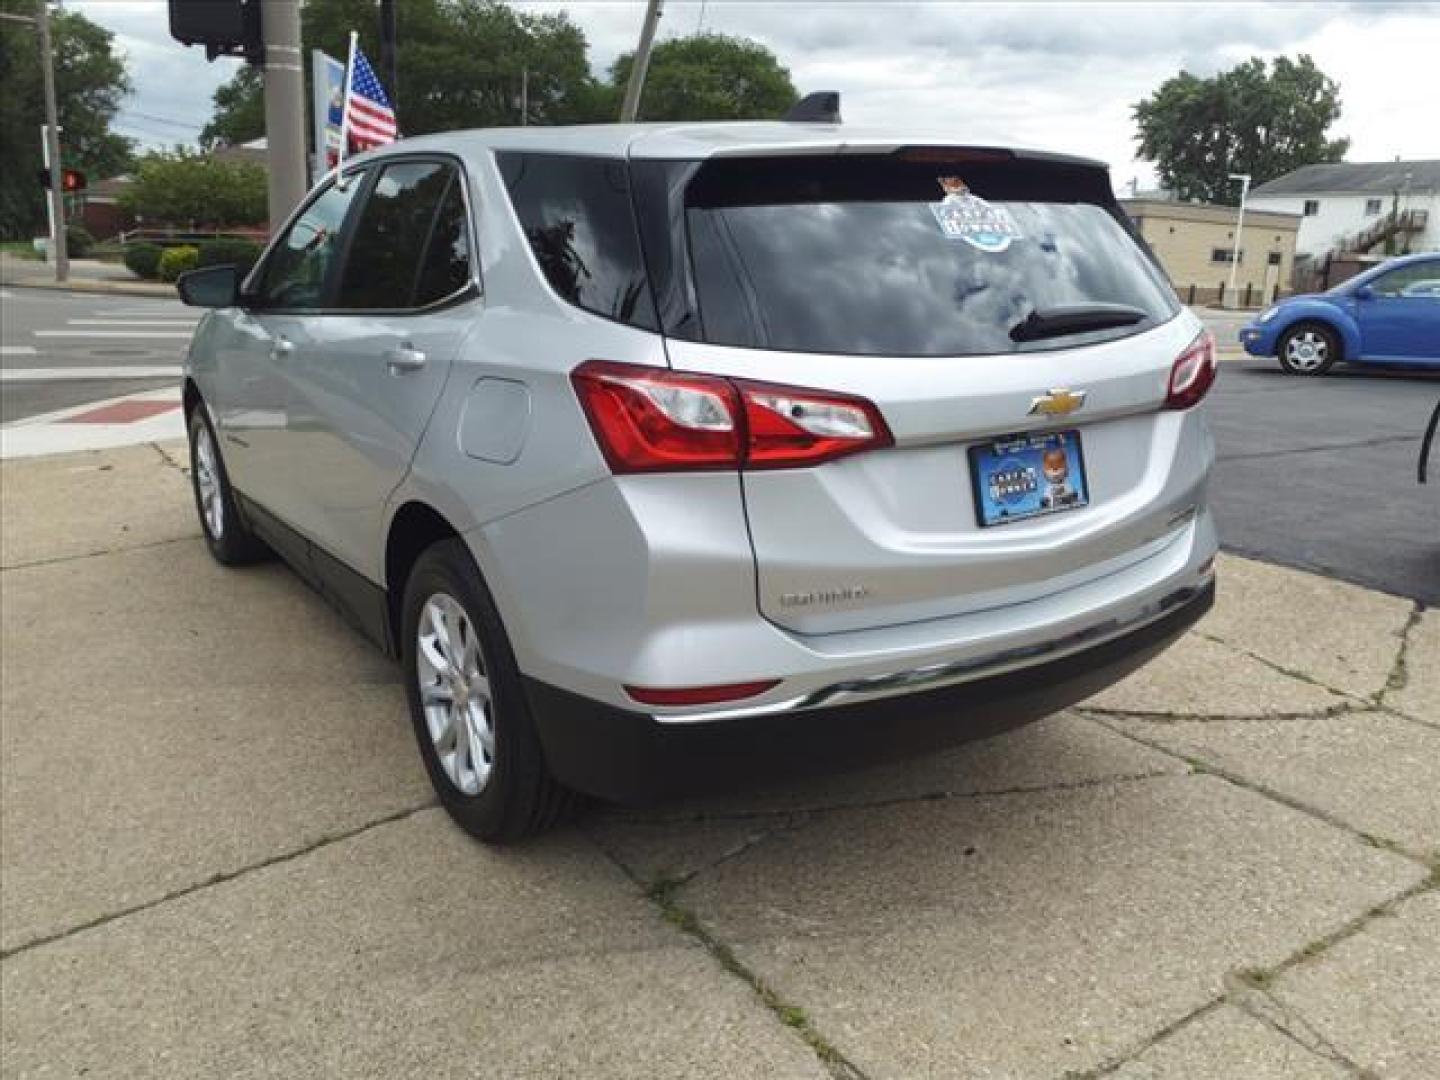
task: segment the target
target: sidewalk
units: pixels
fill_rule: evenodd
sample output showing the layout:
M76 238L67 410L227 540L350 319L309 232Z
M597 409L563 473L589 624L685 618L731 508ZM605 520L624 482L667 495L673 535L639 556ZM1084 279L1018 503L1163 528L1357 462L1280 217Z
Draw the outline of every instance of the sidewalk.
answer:
M127 295L175 299L177 294L173 284L143 281L137 278L123 265L88 259L71 259L69 279L64 283L57 283L54 278L54 268L47 262L18 258L8 253L0 253L0 285L88 293Z
M1185 640L1130 680L1074 710L998 739L867 772L639 811L594 808L573 826L519 848L487 849L464 838L435 805L414 748L397 670L278 564L230 572L212 563L197 532L181 442L0 462L0 622L4 660L0 738L0 1048L7 1076L647 1077L970 1078L1415 1078L1440 1076L1440 614L1389 596L1248 560L1221 558L1218 607Z

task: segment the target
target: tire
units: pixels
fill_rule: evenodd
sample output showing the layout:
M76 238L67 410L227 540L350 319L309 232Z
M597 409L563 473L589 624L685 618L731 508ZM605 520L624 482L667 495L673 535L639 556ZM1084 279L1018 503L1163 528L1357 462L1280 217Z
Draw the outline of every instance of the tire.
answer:
M417 560L406 584L402 610L402 663L413 726L425 767L441 803L459 826L480 840L492 843L512 842L550 828L570 812L577 797L550 777L512 649L495 605L464 542L454 538L431 545Z
M270 553L265 544L251 532L238 510L214 431L203 403L197 403L190 413L188 428L189 435L192 491L205 540L212 556L221 564L229 566L245 565L265 559Z
M1301 322L1290 328L1282 335L1277 348L1277 357L1283 370L1293 375L1323 375L1341 358L1341 346L1338 336L1333 329L1320 322Z

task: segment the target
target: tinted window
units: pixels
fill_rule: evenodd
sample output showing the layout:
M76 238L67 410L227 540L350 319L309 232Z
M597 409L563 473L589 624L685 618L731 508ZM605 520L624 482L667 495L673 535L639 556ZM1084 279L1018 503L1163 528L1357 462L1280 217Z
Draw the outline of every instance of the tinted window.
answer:
M1170 287L1109 204L1084 200L1079 172L1075 183L1041 180L1054 166L937 165L889 158L832 158L716 160L698 169L688 188L685 213L701 325L694 337L718 344L845 354L958 355L1066 347L1138 333L1168 319L1177 309ZM1009 331L1037 309L1097 303L1126 305L1144 310L1147 318L1130 326L1017 344Z
M265 266L259 296L263 306L287 308L312 308L321 306L327 277L336 258L340 231L355 193L363 184L363 175L349 177L344 189L332 187L315 199L274 247Z
M464 178L455 173L440 205L421 267L414 302L417 307L428 305L453 294L466 286L471 280L470 249L470 234L461 186Z
M1401 296L1430 296L1440 291L1440 262L1425 261L1403 267L1377 277L1370 283L1376 295Z
M626 164L622 160L581 156L501 153L497 157L517 216L538 262L552 288L567 301L598 314L647 329L655 329L656 323L633 218Z
M359 216L349 250L337 300L339 307L362 309L399 309L411 307L425 246L454 169L432 162L402 162L384 167Z

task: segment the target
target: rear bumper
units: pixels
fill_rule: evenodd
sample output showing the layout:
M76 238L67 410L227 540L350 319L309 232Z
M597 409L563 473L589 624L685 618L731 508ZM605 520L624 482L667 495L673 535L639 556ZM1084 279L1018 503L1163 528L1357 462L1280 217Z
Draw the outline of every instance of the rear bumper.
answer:
M1172 644L1213 605L1214 580L1173 594L1164 613L1140 627L1061 657L938 688L894 695L871 702L689 724L666 723L652 715L600 703L535 679L526 679L527 692L549 766L561 783L607 800L636 803L699 791L733 788L815 772L833 771L981 738L1017 727L1087 698L1119 680Z

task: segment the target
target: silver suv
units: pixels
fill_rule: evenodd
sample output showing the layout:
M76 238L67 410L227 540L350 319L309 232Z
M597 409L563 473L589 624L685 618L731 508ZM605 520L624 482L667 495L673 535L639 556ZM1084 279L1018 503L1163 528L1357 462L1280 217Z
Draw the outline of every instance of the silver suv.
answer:
M1173 641L1212 604L1215 530L1205 499L1213 448L1200 402L1216 375L1212 342L1174 293L1114 200L1105 167L1090 160L824 125L782 122L493 130L414 139L357 159L313 191L244 280L229 266L196 271L180 283L186 302L211 308L190 349L184 385L197 505L211 552L227 565L278 552L380 646L400 658L421 753L441 800L461 826L485 840L510 840L551 824L580 792L621 801L870 761L894 751L986 735L1047 714L1113 683Z

